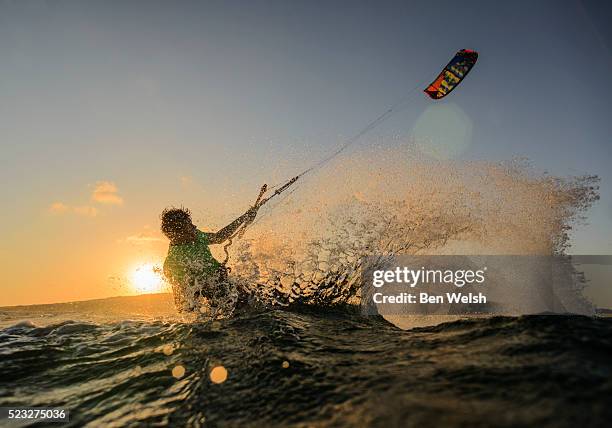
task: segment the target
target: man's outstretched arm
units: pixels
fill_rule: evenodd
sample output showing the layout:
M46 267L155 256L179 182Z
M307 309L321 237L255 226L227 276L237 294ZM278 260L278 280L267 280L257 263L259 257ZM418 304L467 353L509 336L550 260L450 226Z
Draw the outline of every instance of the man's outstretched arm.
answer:
M208 233L209 244L220 244L227 240L243 223L250 221L254 219L257 213L258 207L252 207L245 213L239 217L231 223L215 233Z

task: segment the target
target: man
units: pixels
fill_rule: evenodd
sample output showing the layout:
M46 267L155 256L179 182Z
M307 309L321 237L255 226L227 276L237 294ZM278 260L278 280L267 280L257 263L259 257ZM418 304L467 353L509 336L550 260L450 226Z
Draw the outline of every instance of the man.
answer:
M219 297L219 292L224 284L227 288L227 269L213 257L208 246L212 244L221 244L233 235L242 224L252 222L256 216L258 207L256 205L228 225L215 233L208 233L200 231L192 222L190 210L183 208L168 208L163 211L161 217L161 230L170 241L169 251L163 266L164 274L171 284L177 309L181 311L193 311L198 308L198 304L202 298L212 301Z

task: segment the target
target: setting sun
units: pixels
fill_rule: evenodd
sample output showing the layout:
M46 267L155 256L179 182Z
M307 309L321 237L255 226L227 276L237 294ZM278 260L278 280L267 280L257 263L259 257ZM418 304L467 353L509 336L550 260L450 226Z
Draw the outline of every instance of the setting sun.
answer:
M135 291L142 293L156 293L165 291L165 284L159 268L151 263L147 263L138 266L132 271L129 277L131 284Z

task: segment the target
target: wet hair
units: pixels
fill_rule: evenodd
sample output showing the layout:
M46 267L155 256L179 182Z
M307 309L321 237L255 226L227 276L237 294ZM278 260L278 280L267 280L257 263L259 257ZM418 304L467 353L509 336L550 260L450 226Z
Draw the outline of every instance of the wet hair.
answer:
M191 213L187 208L182 207L178 208L174 207L169 207L164 209L161 215L161 230L166 236L170 237L178 232L180 233L187 226L192 224Z

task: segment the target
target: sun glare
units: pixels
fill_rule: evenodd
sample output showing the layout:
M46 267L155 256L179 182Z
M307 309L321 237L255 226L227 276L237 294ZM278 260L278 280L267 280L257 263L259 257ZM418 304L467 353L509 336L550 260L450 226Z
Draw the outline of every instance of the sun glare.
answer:
M161 274L156 266L151 263L147 263L138 266L134 269L132 271L130 275L130 282L134 290L142 294L151 293L156 293L164 291L164 282Z

